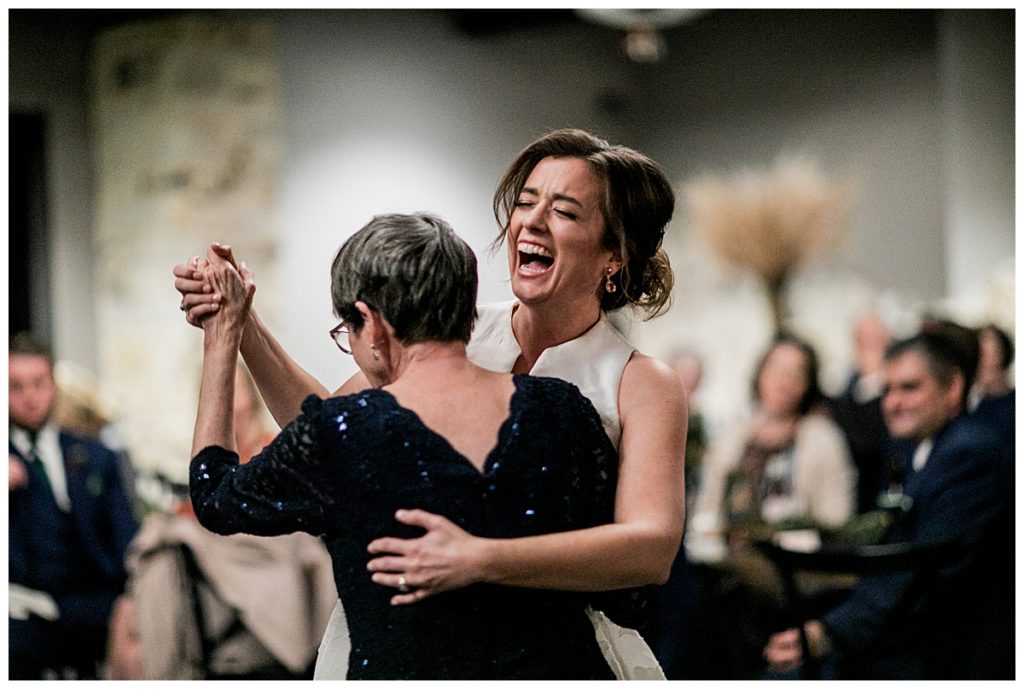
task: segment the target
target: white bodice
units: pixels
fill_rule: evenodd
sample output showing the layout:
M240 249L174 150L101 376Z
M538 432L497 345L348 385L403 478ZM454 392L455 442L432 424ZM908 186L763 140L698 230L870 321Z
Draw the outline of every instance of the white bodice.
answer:
M544 350L529 374L560 378L575 384L592 403L600 416L605 431L617 450L621 434L618 407L618 391L624 369L635 349L602 313L598 322L580 337ZM481 367L498 372L510 372L521 353L521 349L512 330L512 313L515 301L478 305L478 318L467 351L470 360Z

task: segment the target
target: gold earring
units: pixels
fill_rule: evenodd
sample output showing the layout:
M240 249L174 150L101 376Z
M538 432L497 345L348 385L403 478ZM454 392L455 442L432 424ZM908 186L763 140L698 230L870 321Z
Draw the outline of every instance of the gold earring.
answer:
M617 286L612 280L613 270L610 266L607 270L607 274L606 278L605 287L606 292L610 294L617 292Z

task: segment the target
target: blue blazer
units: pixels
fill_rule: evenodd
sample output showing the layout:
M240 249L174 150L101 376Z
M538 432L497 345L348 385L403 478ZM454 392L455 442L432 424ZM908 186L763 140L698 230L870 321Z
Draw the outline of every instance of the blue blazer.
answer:
M841 678L901 678L912 679L974 677L990 673L1012 677L1014 562L1013 512L1014 466L991 431L962 414L937 433L927 464L917 473L911 468L912 446L903 446L904 493L914 501L909 512L889 529L884 542L929 544L952 541L960 545L956 559L938 571L887 573L863 577L854 588L849 599L821 618L836 648L834 672ZM999 631L1003 639L984 638ZM1009 639L1007 648L995 648L1005 639Z
M112 603L125 586L125 552L138 527L116 454L97 442L63 432L59 435L71 508L69 515L58 510L48 487L31 472L28 487L9 491L9 581L52 593L61 612L60 626L105 634ZM19 451L9 442L9 452L25 461Z

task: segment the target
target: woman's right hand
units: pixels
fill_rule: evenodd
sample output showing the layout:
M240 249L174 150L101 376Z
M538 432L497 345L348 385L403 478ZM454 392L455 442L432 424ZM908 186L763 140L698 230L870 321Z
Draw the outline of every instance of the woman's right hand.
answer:
M175 277L174 287L182 296L180 308L185 314L186 322L201 329L203 319L220 309L221 296L203 276L209 262L208 258L194 256L182 264L175 265L172 271ZM214 242L210 248L210 254L224 259L237 269L238 265L234 257L230 246Z
M371 578L377 584L399 589L400 593L391 598L391 605L402 605L418 602L429 596L464 587L483 580L482 569L486 560L487 540L473 536L443 516L416 509L400 510L396 513L396 520L407 525L420 527L427 532L416 538L407 539L388 537L377 538L368 545L368 552L374 555L366 567L373 573ZM403 585L409 585L410 589L403 591Z

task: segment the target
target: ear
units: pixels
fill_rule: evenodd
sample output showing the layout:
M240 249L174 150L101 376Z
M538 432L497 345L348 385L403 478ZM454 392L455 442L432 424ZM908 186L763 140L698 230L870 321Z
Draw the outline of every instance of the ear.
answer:
M365 302L357 301L353 305L361 316L363 321L363 328L373 327L376 312L371 309Z
M621 256L618 252L613 252L605 270L606 275L613 275L619 272L623 266L623 262Z
M370 343L375 345L379 348L385 348L388 343L394 336L394 329L380 313L368 306L365 302L358 301L353 305L363 318L363 330L359 333L360 337L364 338Z
M949 385L946 391L946 402L951 410L959 410L963 405L963 397L965 382L963 375L957 371L952 377Z

